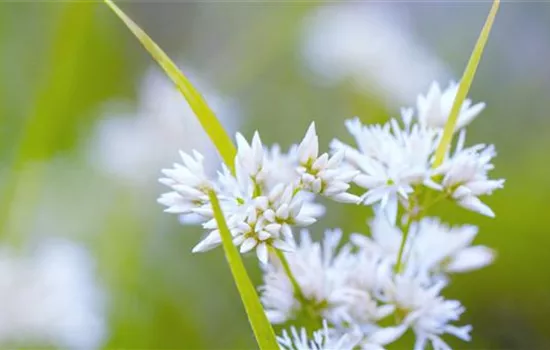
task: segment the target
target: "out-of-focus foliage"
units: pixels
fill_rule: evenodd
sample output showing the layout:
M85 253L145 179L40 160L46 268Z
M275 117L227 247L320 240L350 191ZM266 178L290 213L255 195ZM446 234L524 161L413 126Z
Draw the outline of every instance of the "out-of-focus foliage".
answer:
M97 278L107 296L105 347L132 348L254 348L254 340L221 250L193 256L191 249L202 233L199 228L180 225L173 216L165 215L155 200L161 190L154 177L139 186L102 171L89 156L97 128L114 100L124 105L127 113L137 106L142 79L153 61L103 4L67 2L0 3L0 205L1 243L24 251L43 238L60 237L83 243L95 261ZM494 176L507 178L506 187L487 200L498 216L493 221L450 206L439 209L444 220L455 223L473 223L480 226L479 242L497 249L497 262L485 270L457 278L445 296L462 300L468 310L463 318L474 326L472 347L532 349L550 347L545 318L550 314L550 275L544 270L550 261L546 246L550 243L549 229L545 219L550 193L550 165L546 161L550 140L549 101L550 69L546 62L550 54L550 6L543 3L503 3L469 96L488 103L488 107L469 129L469 139L494 142L499 152ZM291 140L298 140L311 120L316 121L321 142L325 147L334 136L346 139L342 120L358 115L364 121L377 122L397 113L404 98L381 93L379 75L347 74L329 83L310 67L304 53L307 27L323 5L325 13L340 11L340 4L267 2L255 3L218 2L194 3L124 3L120 5L167 53L195 71L218 92L238 101L241 130L247 135L258 129L266 143L279 142L285 148ZM449 73L427 78L448 80L461 74L488 9L488 3L414 3L374 4L349 3L355 13L378 13L369 19L378 28L388 21L402 28L394 33L412 33L417 48L432 53ZM341 225L345 232L365 232L368 209L351 206L329 206L328 216L313 227L313 231ZM366 62L381 51L394 64L415 68L401 43L391 58L391 50L382 48L369 52L358 50ZM255 259L244 259L255 283L260 281ZM350 44L352 49L377 42L365 32L364 41ZM401 76L402 85L411 77ZM414 94L407 101L414 104Z

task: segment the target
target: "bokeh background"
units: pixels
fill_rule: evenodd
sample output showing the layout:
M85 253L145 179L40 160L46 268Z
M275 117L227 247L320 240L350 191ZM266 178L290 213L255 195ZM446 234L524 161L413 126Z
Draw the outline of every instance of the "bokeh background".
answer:
M210 167L215 170L216 156L183 100L123 24L102 3L54 2L0 2L0 279L0 347L10 344L80 348L130 348L235 349L254 348L254 341L221 249L194 256L190 250L203 233L198 228L180 225L176 217L165 214L155 200L164 189L156 182L161 169L177 159L177 148L204 150L212 160ZM400 107L414 105L417 93L425 93L432 79L444 85L460 76L489 9L489 2L249 2L245 1L155 2L144 3L120 2L120 6L155 39L192 79L231 132L260 130L264 142L286 146L299 140L310 121L315 120L324 148L333 137L348 138L342 122L356 115L366 122L382 122L398 113ZM493 267L456 277L444 295L462 300L468 310L462 319L474 325L472 344L454 343L458 348L550 349L550 256L549 252L550 150L550 2L503 2L470 94L475 101L487 101L488 107L469 128L469 142L495 143L499 154L493 176L507 178L505 188L486 200L498 215L492 220L452 206L440 208L443 219L452 223L473 223L480 226L479 242L495 248L499 255ZM350 206L329 206L328 215L311 229L319 234L325 227L341 227L347 232L365 232L369 209ZM47 293L24 298L28 290L58 284L68 297L55 298ZM255 282L262 281L255 258L244 259ZM58 261L47 271L39 270L50 260ZM40 321L40 312L50 312Z

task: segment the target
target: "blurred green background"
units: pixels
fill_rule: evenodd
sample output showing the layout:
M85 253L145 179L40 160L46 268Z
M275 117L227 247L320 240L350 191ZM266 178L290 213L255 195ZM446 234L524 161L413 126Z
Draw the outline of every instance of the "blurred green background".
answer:
M185 126L175 136L168 120L151 139L141 129L149 130L164 121L141 122L145 97L154 99L152 112L171 109L174 101L155 100L155 92L143 93L148 74L168 85L142 46L104 4L68 2L0 2L0 204L1 244L22 249L47 237L63 237L86 245L95 261L98 283L107 293L105 348L178 348L229 349L254 348L254 341L221 250L193 256L191 249L203 233L199 228L180 225L174 216L164 214L155 199L164 189L156 182L160 169L175 160L178 136L189 150L194 140ZM490 5L483 2L340 3L294 2L120 2L120 6L178 62L194 83L198 81L232 103L224 123L249 135L257 128L267 144L278 142L285 147L299 140L310 121L315 119L324 148L334 136L348 140L342 121L357 115L365 122L380 122L398 114L399 106L414 105L415 93L425 93L432 79L444 85L462 72ZM456 277L444 295L463 301L468 310L462 319L474 325L472 344L454 343L458 348L550 349L550 334L547 324L550 313L550 238L547 220L550 196L550 121L547 114L550 109L550 3L503 2L470 95L476 101L487 101L488 107L469 129L469 142L495 143L499 154L493 176L507 178L505 188L486 200L498 215L494 221L452 206L440 208L443 219L452 223L473 223L481 227L478 242L495 248L499 255L494 265L480 271ZM329 215L311 228L319 234L326 227L341 226L347 232L367 232L365 221L371 210L350 206L329 206ZM262 281L255 258L244 259L256 284ZM125 120L107 139L99 135L110 127L107 120Z

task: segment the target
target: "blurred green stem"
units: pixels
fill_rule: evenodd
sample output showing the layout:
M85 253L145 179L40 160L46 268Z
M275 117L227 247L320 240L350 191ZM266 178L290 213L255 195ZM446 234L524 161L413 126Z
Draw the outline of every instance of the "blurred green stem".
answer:
M409 235L410 227L412 223L413 219L413 217L411 213L409 213L406 223L401 228L403 235L399 249L397 260L397 262L395 266L395 273L399 273L403 272L404 265L402 261L403 259L404 249Z
M307 318L304 320L307 330L311 333L322 327L322 321L320 317L319 310L327 306L326 302L316 303L312 300L308 299L303 292L292 271L284 253L280 250L275 248L271 248L279 259L283 268L293 287L295 296L301 304L303 315Z
M95 4L83 4L69 3L63 5L53 41L50 59L46 60L51 68L36 96L33 110L26 119L7 178L3 183L6 190L3 194L0 205L0 222L3 227L2 234L14 243L18 244L24 240L23 234L27 230L18 226L33 221L16 219L19 210L24 210L27 217L32 214L33 207L29 208L29 203L34 203L40 191L45 170L47 165L42 163L48 160L51 156L59 135L63 130L66 121L59 116L64 114L67 103L73 97L77 81L77 71L82 68L81 61L82 50L86 45L85 36L91 28ZM34 160L32 170L24 169Z
M282 266L294 289L294 292L298 299L303 303L308 302L300 287L296 279L284 254L280 249L272 248L276 255L280 261Z

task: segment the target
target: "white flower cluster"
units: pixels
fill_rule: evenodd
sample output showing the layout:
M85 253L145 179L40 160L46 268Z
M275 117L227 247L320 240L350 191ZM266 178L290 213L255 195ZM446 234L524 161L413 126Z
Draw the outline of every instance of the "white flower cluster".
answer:
M447 151L440 165L435 163L435 157L457 90L454 83L444 90L434 83L426 96L419 96L416 108L403 109L401 120L391 119L387 124L366 126L357 119L345 122L356 143L356 148L334 139L331 144L331 153L320 154L317 134L313 123L300 143L284 154L278 146L265 149L257 132L250 143L238 133L234 174L225 166L214 180L205 175L202 155L181 153L183 163L162 171L165 176L159 180L173 190L160 197L159 202L167 207L166 211L181 215L183 222L199 222L210 232L193 250L204 251L219 245L221 240L209 198L210 190L217 194L235 245L244 253L255 248L264 273L264 284L258 288L268 319L274 324L294 323L289 332L284 331L278 342L282 349L380 349L397 340L410 329L416 336L415 349L423 349L430 344L435 350L451 348L441 338L447 334L469 341L471 326L455 326L465 309L459 301L445 299L441 293L453 274L475 270L490 264L494 258L494 251L484 246L472 245L478 229L470 225L452 227L426 215L433 205L447 198L463 207L488 216L494 216L492 210L478 198L503 186L504 180L489 179L488 175L495 152L494 147L482 144L466 147L464 127L480 113L484 105L466 100L460 111L456 130L459 135L452 151ZM307 230L302 229L299 241L294 237L294 227L309 226L323 214L324 208L314 202L316 193L340 202L373 205L375 216L370 222L370 235L352 233L348 242L342 242L343 234L339 229L325 231L322 241L314 241ZM350 182L365 190L361 197L349 193Z
M112 175L137 188L143 188L145 183L150 183L155 177L159 167L174 160L172 151L179 148L186 151L194 149L200 150L210 160L205 166L207 171L215 170L218 160L215 148L211 143L189 105L182 102L181 93L173 88L172 82L156 67L150 67L146 72L140 84L135 105L126 101L113 101L108 103L102 112L103 117L91 140L89 150L89 160L94 167L107 174ZM238 107L235 103L206 84L200 73L186 67L186 73L194 84L199 86L208 102L228 130L236 130L239 124Z
M440 141L458 86L452 83L443 93L435 82L426 96L419 95L416 110L410 108L402 110L401 123L396 118L383 125L363 125L357 118L346 122L346 127L357 143L357 149L338 140L332 140L331 147L334 152L345 152L348 165L361 173L353 179L357 185L368 190L362 197L365 205L375 204L385 211L390 223L395 224L399 202L413 214L417 214L419 201L415 194L421 193L423 187L435 190L455 200L459 205L487 216L494 217L494 212L477 197L492 193L495 189L503 187L504 179L492 180L488 178L488 171L494 168L490 162L496 154L493 146L480 144L465 148L465 131L463 127L475 118L484 107L483 103L472 105L470 100L466 100L463 104L458 117L457 130L460 129L454 152L448 152L442 164L434 168L434 155ZM423 203L430 206L435 203Z
M338 84L345 82L352 85L361 92L373 92L389 103L398 105L409 102L416 94L434 78L445 78L450 76L450 70L435 52L421 40L406 8L391 2L339 1L318 6L307 15L303 21L301 49L305 65L314 75L318 84Z
M435 349L448 349L441 337L445 332L468 341L470 326L457 327L451 323L457 321L464 310L459 301L443 299L439 292L448 284L450 274L478 269L492 262L495 253L485 246L470 246L478 230L472 226L449 227L432 218L425 218L410 228L410 239L405 252L407 258L406 269L401 273L394 273L402 232L390 225L384 215L379 214L370 222L371 237L359 233L351 235L351 242L344 244L338 249L342 234L338 231L330 230L326 231L322 242L312 242L309 232L303 231L296 251L284 253L302 294L298 295L281 265L275 261L265 266L264 283L260 288L263 303L270 321L277 324L295 321L305 317L313 318L318 324L323 319L333 327L332 334L338 338L346 335L350 339L357 339L357 333L363 335L357 343L362 348L380 348L396 340L409 328L413 330L417 338L416 349L423 349L426 342L430 340ZM395 320L399 322L390 326L384 325Z
M245 253L255 248L259 260L263 263L268 263L268 247L284 250L293 250L289 242L293 242L292 227L297 226L307 226L315 222L325 211L322 206L313 202L315 193L342 202L359 202L360 198L346 192L358 171L341 167L344 156L343 152L337 152L330 157L327 153L319 154L318 138L313 122L301 143L291 147L288 153L282 153L277 145L270 149L265 148L257 131L250 145L240 133L236 135L238 151L235 160L235 175L225 165L218 174L217 179L211 179L206 175L203 165L204 157L194 150L193 156L180 151L183 164L174 164L174 168L162 170L165 177L159 181L172 188L172 192L164 193L158 201L169 208L165 210L170 213L181 214L184 222L201 222L204 228L211 231L192 251L196 252L208 251L221 243L221 239L209 200L209 191L215 191L219 197L222 210L236 245L240 246L241 253Z
M22 347L76 349L97 349L101 347L106 337L106 328L104 294L95 281L92 261L84 249L72 243L64 241L52 241L39 247L37 251L29 256L23 256L9 247L4 246L0 248L0 348L18 348Z

